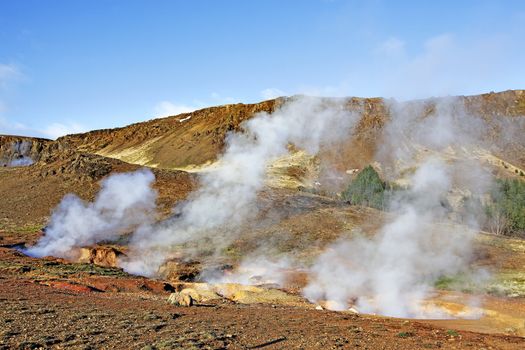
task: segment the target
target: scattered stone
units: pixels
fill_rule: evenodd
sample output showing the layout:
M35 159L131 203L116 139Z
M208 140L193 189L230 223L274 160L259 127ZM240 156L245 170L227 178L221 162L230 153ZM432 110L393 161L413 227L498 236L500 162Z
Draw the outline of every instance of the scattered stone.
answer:
M52 336L44 336L43 338L42 336L42 341L45 345L49 347L50 346L57 344L61 342L60 339L58 339Z
M189 295L195 302L200 303L215 300L221 299L221 297L210 288L208 284L202 283L197 283L193 285L193 288L186 288L179 292L182 294Z
M356 327L352 327L351 330L355 333L359 333L363 332L363 328L362 327L354 326Z
M22 350L33 349L38 349L43 348L43 345L39 343L29 341L25 341L20 343L19 342L18 349Z
M168 301L170 303L177 306L183 306L188 307L193 305L193 299L190 295L186 294L182 294L181 292L174 292L169 296Z
M163 322L156 324L152 326L152 329L157 332L159 331L167 325L167 323Z
M60 281L51 281L42 284L46 284L54 288L76 292L86 293L93 292L98 292L100 291L92 287L78 284L71 283Z
M80 249L80 256L77 262L82 263L90 263L101 266L106 267L117 267L117 262L119 257L123 255L121 251L113 247L97 246L95 247L86 247Z
M160 267L158 271L159 276L169 281L175 282L180 281L189 282L194 281L196 277L200 274L202 268L200 263L192 261L170 260Z
M76 337L76 335L74 334L68 334L70 335L66 335L63 339L64 343L65 342L73 341Z
M352 313L357 314L359 313L359 311L353 307L351 307L347 310Z
M156 350L157 348L153 346L149 345L147 345L143 347L142 346L141 350Z
M144 314L143 320L148 321L152 320L156 320L161 319L161 317L153 313L149 313L145 315Z

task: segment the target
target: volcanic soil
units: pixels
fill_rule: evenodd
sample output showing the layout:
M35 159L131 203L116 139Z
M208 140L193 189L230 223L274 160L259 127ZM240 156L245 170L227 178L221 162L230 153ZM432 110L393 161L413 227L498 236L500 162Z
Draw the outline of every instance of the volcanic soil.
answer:
M127 127L66 136L55 141L0 135L0 165L22 156L31 157L36 163L26 167L0 166L0 349L107 349L340 349L353 348L378 349L521 349L525 347L525 245L521 239L509 239L483 234L478 239L476 264L493 268L500 281L493 291L479 291L489 317L478 320L409 320L315 309L315 305L282 301L242 303L234 298L225 297L184 307L168 303L169 294L191 286L191 282L180 281L187 271L174 272L169 278L151 279L130 275L115 267L67 261L50 257L37 259L26 256L18 250L37 241L54 208L65 194L73 193L86 200L92 200L98 192L100 181L112 173L131 171L147 165L156 174L155 188L158 192L159 218L168 216L172 207L197 187L199 168L216 160L222 149L226 132L240 129L241 122L261 111L271 112L282 101L278 99L251 105L233 105L210 108L187 114L135 124ZM297 156L292 167L274 166L277 187L261 192L260 206L262 218L257 227L248 227L249 234L235 242L228 250L228 263L236 264L258 238L273 239L282 251L294 249L308 258L315 255L323 246L337 238L339 232L360 227L364 234L373 234L385 216L373 209L348 205L330 194L330 189L323 189L316 195L304 190L304 178L315 164L315 160ZM389 117L382 99L348 99L349 108L359 109L363 114L357 137L338 151L326 150L325 158L336 169L361 168L371 162L382 125ZM465 104L485 117L497 121L503 115L516 119L525 114L525 92L508 91L504 93L465 97ZM491 154L497 175L512 177L525 167L525 139L521 139ZM451 293L445 286L435 300L453 301L465 295ZM299 279L285 291L298 301L302 297L297 293L305 281ZM26 142L30 145L28 154L16 154L12 145Z
M167 303L168 294L177 287L161 281L154 281L126 274L115 268L105 268L87 264L68 263L57 259L35 259L27 257L13 249L5 246L0 249L0 298L2 305L0 309L0 349L36 349L41 348L94 349L117 348L152 349L333 349L342 348L389 349L519 349L524 343L523 338L509 335L485 334L454 329L445 323L437 325L424 321L396 319L274 304L240 304L225 300L188 307L175 306Z

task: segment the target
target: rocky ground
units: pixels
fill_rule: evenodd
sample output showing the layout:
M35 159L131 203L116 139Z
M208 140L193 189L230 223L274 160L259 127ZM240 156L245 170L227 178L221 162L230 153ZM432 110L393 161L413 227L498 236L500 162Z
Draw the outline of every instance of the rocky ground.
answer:
M0 309L0 349L36 349L40 348L97 349L115 348L150 349L320 349L354 348L375 349L520 349L524 343L523 338L511 335L475 333L451 327L445 323L437 325L426 321L406 320L313 309L313 307L291 306L275 303L242 304L225 299L207 301L190 307L176 306L167 302L169 296L178 286L174 284L127 275L118 269L98 267L87 264L73 264L55 259L33 259L22 255L12 248L4 247L0 249L0 298L2 305Z
M521 349L525 341L520 335L520 314L525 316L525 301L522 297L509 300L486 296L485 304L490 317L480 320L408 320L323 310L307 302L291 288L285 291L263 287L218 286L213 292L192 294L193 307L177 306L168 302L171 295L190 290L198 290L203 285L184 281L191 271L192 266L184 268L173 265L165 280L150 279L130 275L117 268L100 266L92 263L111 265L115 262L114 248L100 248L85 251L81 259L86 263L76 263L54 258L35 259L26 256L17 250L24 241L31 243L41 234L37 231L22 234L4 231L0 232L3 244L0 248L0 322L1 326L0 349L70 348L75 349L131 348L136 349L334 349L356 348L375 349ZM495 253L502 241L491 241L486 258ZM522 263L520 255L512 255L512 259L502 262L503 266ZM511 247L519 241L513 241L505 247ZM442 300L451 300L450 295Z
M378 349L522 349L525 345L525 245L522 240L479 234L474 265L492 269L494 279L486 289L464 291L465 281L455 278L440 281L436 301L456 308L467 296L454 290L477 294L486 315L480 320L407 320L317 309L302 298L299 292L304 283L300 276L283 290L270 286L249 288L232 285L213 289L205 299L194 294L192 307L177 306L169 302L170 295L199 287L192 281L206 261L183 265L171 261L157 280L130 275L115 267L116 257L127 249L122 245L90 247L82 251L77 263L54 258L34 259L21 254L17 248L35 243L54 208L66 193L74 193L84 200L92 200L98 192L100 181L111 173L135 170L144 165L150 166L156 177L154 186L158 193L159 217L166 217L177 202L185 198L196 187L199 169L214 161L223 148L226 133L240 128L240 123L261 111L271 112L282 100L274 100L251 105L227 105L113 129L66 136L55 141L0 135L0 349L72 348L77 349L131 348L136 349L310 349L353 348ZM277 252L296 252L298 257L307 261L341 233L358 228L361 235L373 234L387 215L374 209L347 205L331 192L304 187L310 174L324 168L337 169L345 175L348 169L359 169L371 162L382 128L389 116L383 100L349 98L347 108L361 111L363 115L355 138L348 144L314 158L295 151L269 168L270 187L261 193L258 204L260 218L242 228L245 233L224 250L224 266L237 263L262 240L271 240ZM520 90L462 98L467 108L499 125L500 118L518 118L525 113L525 93ZM519 169L525 169L523 138L516 138L516 142L490 154L489 162L498 176L518 177ZM427 101L423 113L429 113L435 106L435 101ZM30 166L18 166L28 158L35 162ZM328 159L330 164L319 163L319 158ZM503 132L495 127L493 133Z

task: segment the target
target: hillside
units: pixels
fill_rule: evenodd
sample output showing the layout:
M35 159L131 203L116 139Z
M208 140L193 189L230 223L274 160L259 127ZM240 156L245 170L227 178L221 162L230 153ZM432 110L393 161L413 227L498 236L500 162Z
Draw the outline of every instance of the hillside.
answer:
M60 323L80 316L106 320L107 331L71 338L67 332L82 332L83 322L70 322L65 333L56 323L47 323L48 311L38 311L31 324L57 334L54 341L65 346L115 344L104 335L122 336L122 332L104 316L126 323L117 310L140 314L124 339L129 345L138 339L157 348L192 345L240 348L285 344L303 348L362 346L390 348L398 340L410 348L451 348L492 347L513 349L525 336L521 315L525 309L525 246L522 239L489 234L460 216L467 200L490 178L522 179L525 162L525 90L518 90L472 96L446 97L404 102L375 98L317 99L296 111L279 114L280 108L301 98L289 97L252 104L225 105L115 128L65 136L56 140L0 135L0 278L4 280L0 293L9 309L1 316L13 318L4 336L6 345L31 341L43 345L50 339L30 339L18 328L23 327L27 305L58 310ZM350 294L348 307L338 313L337 301L326 296L310 299L302 291L316 277L328 295L340 295L338 284L375 275L372 270L351 278L345 275L345 259L356 256L363 266L382 271L380 255L388 256L387 267L409 266L399 281L419 272L409 267L423 265L423 278L432 266L457 261L465 270L438 271L421 310L438 308L454 319L410 321L355 313L356 296ZM157 194L152 222L145 220L142 231L110 225L104 234L120 233L116 239L102 239L88 244L72 245L71 256L33 258L18 251L50 235L48 228L53 211L74 209L69 219L88 219L71 229L73 235L112 214L113 209L101 202L100 216L89 217L98 207L92 204L113 174L133 171L147 167L154 175L152 194ZM389 184L404 206L399 212L361 206L340 195L367 165L370 172L377 172L376 180ZM148 278L134 275L122 262L137 253L136 242L153 250L145 250L142 262L159 262ZM197 309L165 304L170 292L191 292ZM117 205L127 202L137 183L102 199ZM81 210L70 203L55 209L66 194L75 193L89 209ZM386 236L394 226L394 234L388 244L354 246L350 244ZM175 339L168 333L180 323L199 333ZM327 327L321 334L303 329L299 323L320 321ZM356 118L350 134L339 134L345 118ZM315 118L328 106L344 118ZM246 124L260 112L275 113L258 124ZM247 135L246 127L267 127L265 135ZM293 142L295 123L305 115L309 117ZM271 337L260 337L260 314ZM123 220L141 218L142 213L131 210ZM299 324L291 328L279 325L279 318ZM308 148L309 140L319 136L319 147ZM316 134L318 125L329 136L327 141ZM379 285L397 278L377 276ZM225 322L229 324L228 333L216 333ZM327 284L322 281L334 272L340 273ZM320 257L337 264L325 267ZM63 302L71 303L73 311L64 310ZM422 208L424 214L403 217ZM67 223L66 216L58 216L58 224ZM419 314L406 314L402 317L417 318ZM225 155L232 164L221 164ZM285 128L289 135L279 138ZM268 124L277 117L279 124ZM417 171L431 164L424 173ZM311 268L319 262L318 272Z
M38 198L43 195L47 201L34 201L39 208L33 212L39 223L66 192L80 193L86 199L93 198L99 180L111 172L129 170L144 166L161 169L178 169L192 172L214 162L223 149L227 132L240 130L242 122L249 119L259 112L270 113L287 99L282 98L254 104L237 104L207 108L190 113L142 122L119 128L99 130L61 137L55 141L36 138L12 136L0 136L0 165L6 166L14 161L37 162L33 167L9 167L1 171L1 193L5 194L4 220L26 216L16 205L9 202L16 199L19 188L25 188L23 198ZM382 142L384 124L391 118L392 101L379 98L345 98L344 104L348 110L357 112L360 116L355 135L333 149L324 149L317 159L304 154L278 160L269 171L274 185L294 188L312 185L312 177L322 179L328 190L340 190L340 184L330 185L331 179L323 179L322 168L336 169L344 177L346 169L359 169L372 162L377 151L377 145ZM511 176L525 168L525 137L512 137L508 143L501 143L507 122L517 124L522 131L525 109L525 94L523 90L508 91L456 98L465 106L466 112L481 116L492 126L487 133L487 139L494 139L493 148L479 156L493 165L504 176ZM401 103L402 107L413 111L423 117L433 112L442 99L432 99ZM168 207L181 198L178 194L170 199L164 197L164 193L179 193L176 189L168 191L163 188L161 197L164 204ZM48 189L46 183L60 182ZM176 188L181 184L170 184Z
M239 130L240 124L258 112L271 112L286 99L267 101L255 104L238 104L207 108L190 113L133 124L122 128L98 130L85 133L65 136L51 143L62 149L69 148L119 159L131 163L162 168L180 168L200 165L214 161L224 145L226 132ZM363 115L358 129L359 151L363 158L362 162L368 162L374 150L374 142L378 140L379 132L390 115L387 104L391 102L378 98L347 98L345 103L348 109L356 111ZM503 118L524 116L525 112L525 93L521 90L499 92L474 96L458 97L464 104L467 112L480 115L490 121L494 122ZM419 109L422 115L431 113L441 99L431 99L427 100L407 102L406 106L423 105ZM515 151L510 160L522 165L525 161L523 153ZM4 139L1 144L7 145L10 140ZM6 151L2 151L4 157Z

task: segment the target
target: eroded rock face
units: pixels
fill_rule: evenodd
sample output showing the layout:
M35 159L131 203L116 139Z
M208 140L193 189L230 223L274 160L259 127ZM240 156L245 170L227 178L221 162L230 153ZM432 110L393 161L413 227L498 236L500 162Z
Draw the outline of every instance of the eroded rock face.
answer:
M193 305L193 301L192 297L188 294L187 294L180 292L175 292L170 295L167 302L176 306L183 306L188 307Z
M90 263L101 266L108 267L118 267L118 258L124 254L119 250L113 247L108 247L98 246L96 247L88 247L80 249L80 256L77 262L84 263Z
M49 148L51 141L43 139L25 137L9 136L0 136L0 166L27 166L32 164L40 159L42 154Z
M293 294L274 288L270 288L232 283L215 284L201 283L181 283L176 287L178 291L171 294L168 300L169 303L180 306L187 306L191 298L191 305L221 302L233 302L241 304L272 304L314 308L314 306L301 296Z
M221 284L213 285L214 291L219 295L234 302L244 304L255 304L259 303L288 305L293 306L311 307L314 306L300 296L291 294L278 289L232 283L227 283L225 284Z
M202 271L202 265L198 262L192 261L174 260L170 260L163 265L159 268L158 273L159 277L166 280L176 282L180 281L187 282L195 281L197 277Z
M216 300L222 299L222 297L217 294L209 284L205 283L195 283L190 287L185 288L180 291L181 294L189 295L195 302L200 303Z

